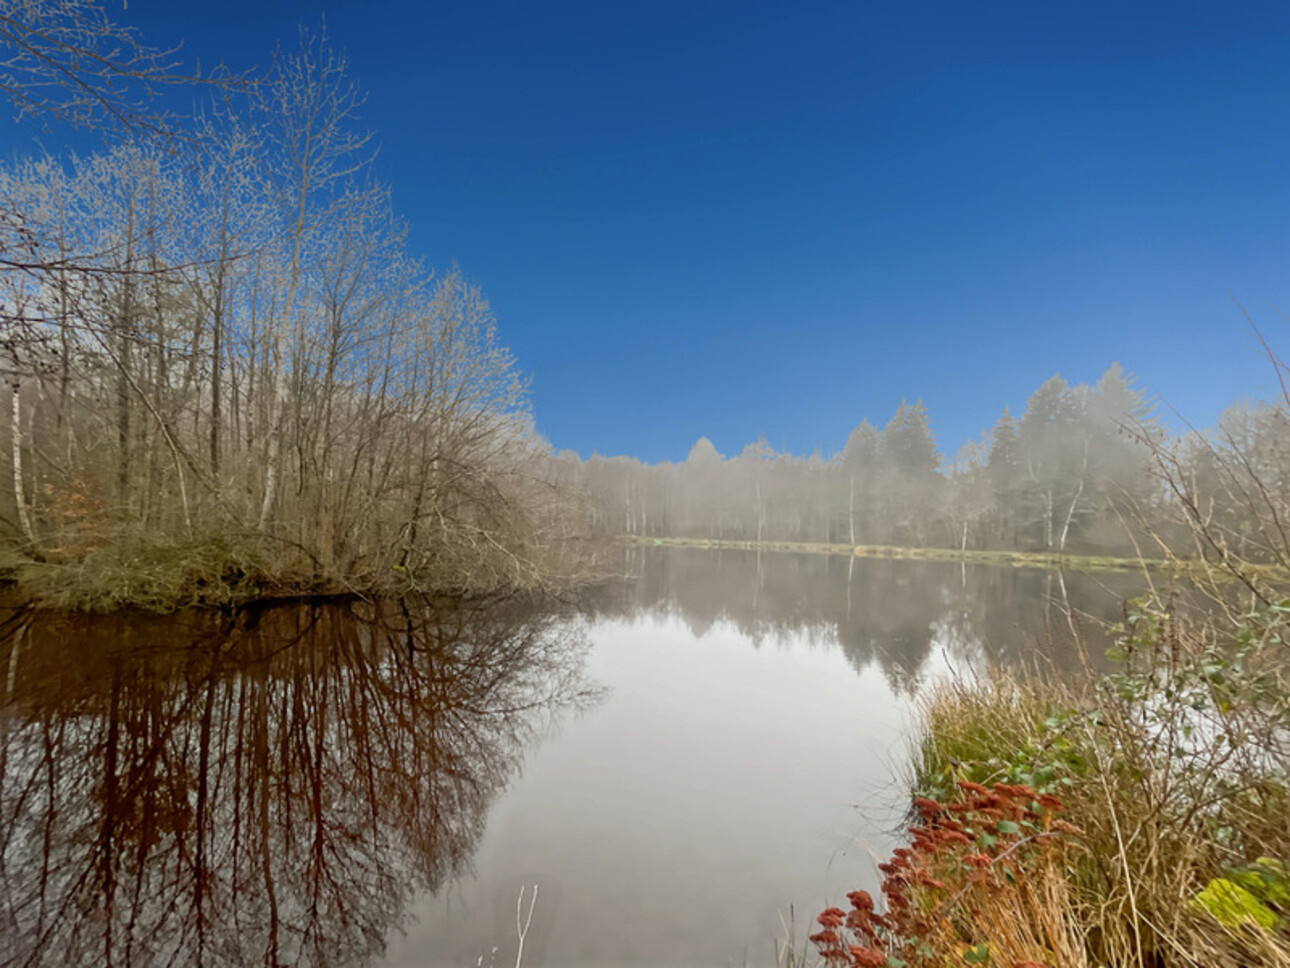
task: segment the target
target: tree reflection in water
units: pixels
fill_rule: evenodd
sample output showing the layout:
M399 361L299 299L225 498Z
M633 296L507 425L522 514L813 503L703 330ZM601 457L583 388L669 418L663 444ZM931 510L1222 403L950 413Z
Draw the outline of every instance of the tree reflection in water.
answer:
M1142 575L1132 572L1083 573L938 561L896 560L817 554L763 554L740 550L717 551L681 548L632 548L625 569L641 577L616 599L605 595L594 606L607 615L679 615L695 635L702 636L717 622L727 622L755 644L798 637L841 648L858 673L876 662L893 688L903 693L916 691L929 659L938 651L957 668L1042 665L1075 675L1085 668L1085 653L1099 658L1111 643L1106 627L1122 619L1123 601L1146 590ZM1072 642L1071 620L1077 623L1084 645Z
M0 965L359 964L382 950L389 930L401 923L413 892L436 889L467 870L491 804L513 776L525 751L559 709L596 698L582 676L587 645L581 624L559 614L524 608L441 609L420 602L280 607L226 616L62 618L9 615L0 649L5 688L0 724Z

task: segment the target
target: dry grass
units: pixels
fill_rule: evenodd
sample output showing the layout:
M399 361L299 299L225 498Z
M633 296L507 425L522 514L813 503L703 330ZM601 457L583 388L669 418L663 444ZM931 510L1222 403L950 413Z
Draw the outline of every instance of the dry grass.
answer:
M1075 555L1024 551L965 550L954 548L919 547L838 544L834 543L744 540L674 537L656 537L629 535L625 539L628 543L649 546L669 546L716 550L740 550L766 553L823 554L872 558L962 562L1010 567L1037 568L1060 568L1077 571L1168 571L1176 573L1190 573L1198 568L1197 562L1177 557L1155 558ZM1263 571L1283 576L1283 570L1263 568Z
M1017 924L1077 925L1084 939L1084 955L1027 955L1034 963L1052 965L1199 966L1290 965L1290 878L1285 873L1290 856L1290 702L1284 678L1289 607L1283 604L1244 616L1234 629L1202 621L1188 624L1166 610L1143 606L1131 615L1122 639L1124 669L1079 692L1068 683L996 677L988 682L946 685L930 695L925 706L925 734L916 753L915 789L927 796L944 798L957 781L1025 783L1060 796L1079 830L1078 849L1063 856L1060 869L1048 865L1027 872L1025 896L976 908L982 942L1022 957L1008 931Z

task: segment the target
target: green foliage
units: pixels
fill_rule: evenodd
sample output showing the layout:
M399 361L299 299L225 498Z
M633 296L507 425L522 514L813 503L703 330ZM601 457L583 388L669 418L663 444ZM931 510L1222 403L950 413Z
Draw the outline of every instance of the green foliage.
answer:
M1193 908L1204 912L1229 928L1256 926L1268 931L1276 931L1284 928L1286 915L1290 912L1290 879L1282 862L1274 858L1260 857L1252 863L1239 866L1227 872L1225 876L1212 879L1192 900Z
M998 681L980 683L970 687L951 685L935 695L927 705L927 726L915 758L915 774L912 786L917 795L940 800L953 795L960 780L985 785L999 783L1028 785L1041 793L1057 793L1071 785L1074 777L1086 776L1090 767L1087 754L1072 737L1072 728L1079 718L1072 696L1045 695L1024 683Z
M1290 879L1282 862L1274 858L1260 857L1254 863L1235 869L1229 876L1231 880L1249 892L1265 904L1280 912L1290 912Z
M1280 928L1282 919L1252 893L1231 879L1218 878L1211 881L1194 899L1194 905L1227 927L1236 928L1252 925L1271 931Z

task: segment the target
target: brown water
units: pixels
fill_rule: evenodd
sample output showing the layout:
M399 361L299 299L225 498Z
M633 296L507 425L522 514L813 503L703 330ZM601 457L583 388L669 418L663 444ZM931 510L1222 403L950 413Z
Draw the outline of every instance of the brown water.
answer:
M524 965L770 965L793 909L800 943L812 914L853 887L875 887L874 860L892 847L905 804L899 781L910 739L912 697L936 677L982 671L992 661L1079 665L1063 642L1066 603L1085 611L1096 649L1096 619L1115 619L1121 596L1137 592L1137 578L822 557L648 550L625 563L641 577L573 607L509 603L463 610L408 603L281 607L238 614L89 620L5 615L0 644L0 965L277 964L514 965L517 898L539 887L522 954Z

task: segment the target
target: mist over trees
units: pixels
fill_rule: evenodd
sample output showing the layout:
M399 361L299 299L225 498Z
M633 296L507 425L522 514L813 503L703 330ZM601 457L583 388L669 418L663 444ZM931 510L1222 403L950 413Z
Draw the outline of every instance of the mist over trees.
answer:
M694 444L685 462L648 465L631 458L561 454L555 459L561 480L579 483L594 499L592 525L597 532L742 541L778 541L980 549L1010 549L1080 554L1154 554L1190 540L1172 479L1196 490L1197 513L1220 524L1252 559L1269 558L1271 543L1257 540L1259 517L1236 492L1234 468L1257 464L1271 494L1284 494L1289 476L1285 408L1272 403L1231 407L1215 432L1174 439L1161 425L1146 394L1118 364L1112 364L1094 385L1073 385L1055 374L1036 389L1019 416L1005 409L988 433L947 458L938 450L929 413L923 403L903 401L882 428L862 419L835 455L777 453L763 438L727 458L705 437Z
M356 120L364 96L325 33L301 30L298 45L278 50L268 68L234 85L215 86L182 128L163 131L138 109L131 84L165 84L168 59L111 24L97 4L48 0L0 16L0 90L19 107L113 130L107 148L87 155L32 155L1 166L0 373L6 393L8 480L0 505L11 568L90 562L113 598L201 598L204 585L290 581L345 590L361 585L482 587L540 581L550 573L550 539L565 519L553 490L537 473L547 446L533 433L524 380L500 338L487 299L458 267L434 273L407 250L406 229L374 170L371 137ZM67 66L50 74L41 43L54 45Z

